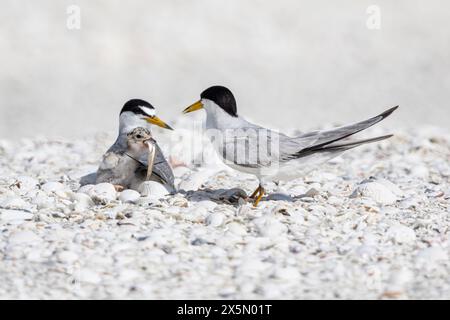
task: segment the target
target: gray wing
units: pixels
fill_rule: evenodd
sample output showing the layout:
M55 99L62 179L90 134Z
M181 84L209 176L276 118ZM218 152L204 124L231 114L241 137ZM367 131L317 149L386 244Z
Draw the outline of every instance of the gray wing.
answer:
M219 139L212 144L217 143L216 150L219 150L220 156L227 162L233 163L243 167L255 168L262 167L266 167L278 162L288 155L296 152L312 144L316 139L316 137L308 137L296 139L275 131L256 126L249 127L232 130L224 130L222 139Z
M172 170L170 166L166 160L158 144L156 142L155 147L155 157L152 172L153 175L164 183L169 185L172 188L174 188L174 176ZM107 152L122 153L126 152L127 146L127 139L126 134L121 134ZM144 153L141 158L137 159L142 165L137 171L142 171L145 177L144 171L145 173L147 170L148 154Z
M230 162L244 167L255 168L269 166L274 163L287 161L309 155L316 152L323 152L325 146L333 147L333 143L346 138L371 126L383 120L399 107L398 106L388 110L377 116L361 122L329 130L310 132L297 137L290 137L281 133L254 125L245 128L223 131L224 138L218 142L223 144L217 149L221 151L221 155L223 159ZM343 149L362 144L363 143L357 142L338 146L340 148L331 148L327 149L329 152L336 151L342 152ZM379 141L379 137L365 141L361 141L364 143Z
M170 187L174 188L174 177L172 169L168 163L162 151L157 143L155 143L155 155L152 173L154 175L158 178L164 183L170 185ZM148 158L148 154L144 154L139 160L145 167L145 170L147 170Z

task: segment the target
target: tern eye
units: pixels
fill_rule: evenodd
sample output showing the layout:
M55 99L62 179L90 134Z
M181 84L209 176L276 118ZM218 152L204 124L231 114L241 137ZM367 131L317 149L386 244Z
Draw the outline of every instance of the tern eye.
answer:
M135 137L138 139L141 139L142 137L143 136L139 134Z

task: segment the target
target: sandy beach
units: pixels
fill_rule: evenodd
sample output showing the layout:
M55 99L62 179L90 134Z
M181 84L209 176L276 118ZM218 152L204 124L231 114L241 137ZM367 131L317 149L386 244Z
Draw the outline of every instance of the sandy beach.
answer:
M79 187L78 178L96 169L101 155L113 139L114 135L98 134L95 138L72 141L56 141L42 138L17 142L0 140L0 298L67 299L119 299L326 299L450 299L450 247L450 136L448 131L436 128L423 128L412 132L397 130L395 137L383 142L357 148L330 162L303 178L270 186L270 195L256 208L238 196L253 191L257 184L257 179L218 165L195 166L189 163L174 169L179 192L173 195L155 194L143 196L134 191L115 192L111 185ZM163 133L158 132L161 143L180 153L184 145L174 148Z

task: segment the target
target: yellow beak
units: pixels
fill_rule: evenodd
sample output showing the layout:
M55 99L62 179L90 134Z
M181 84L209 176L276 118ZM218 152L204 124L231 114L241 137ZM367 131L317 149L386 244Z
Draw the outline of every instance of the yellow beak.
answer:
M150 123L166 129L173 130L170 126L156 116L152 116L154 117L146 117L145 120Z
M199 101L198 101L186 108L183 112L184 114L189 113L194 111L199 110L203 108L203 105L200 99Z

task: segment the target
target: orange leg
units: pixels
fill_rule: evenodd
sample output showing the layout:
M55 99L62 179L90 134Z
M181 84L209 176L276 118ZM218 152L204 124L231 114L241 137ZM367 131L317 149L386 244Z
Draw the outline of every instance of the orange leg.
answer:
M260 201L264 195L265 193L265 189L261 186L259 186L260 192L258 196L255 200L253 206L256 207L257 207Z
M252 194L249 198L253 199L259 194L260 190L260 186L257 187L257 188Z

